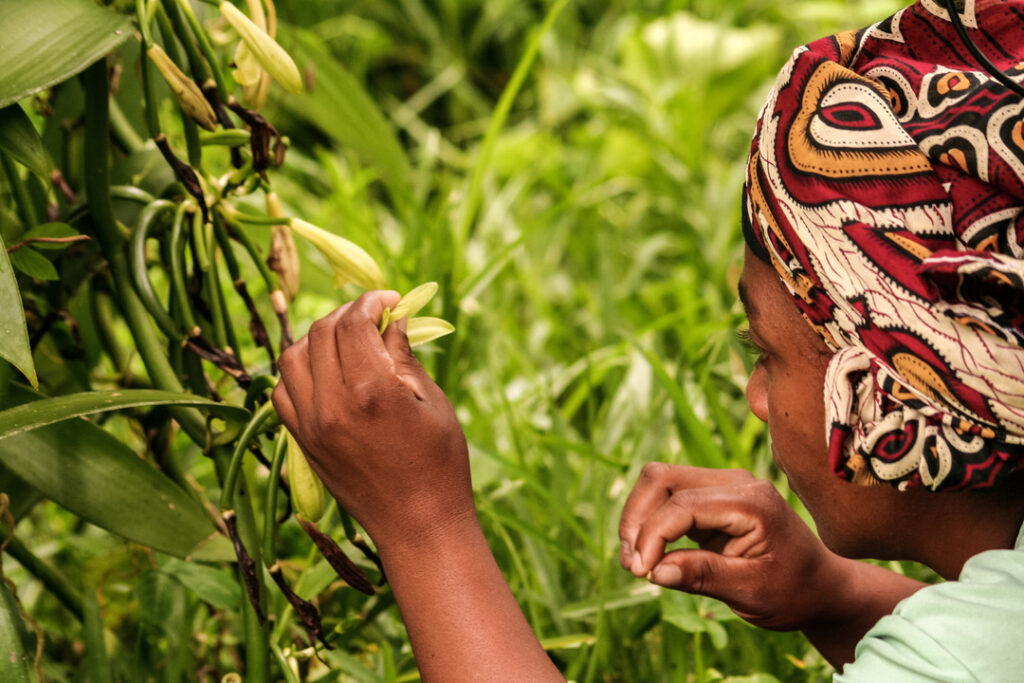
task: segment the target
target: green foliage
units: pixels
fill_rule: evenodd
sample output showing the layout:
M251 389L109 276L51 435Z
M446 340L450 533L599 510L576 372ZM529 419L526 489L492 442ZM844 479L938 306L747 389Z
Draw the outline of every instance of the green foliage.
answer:
M282 315L270 301L280 279L265 264L276 228L258 221L208 223L145 132L154 117L175 156L197 168L207 197L231 203L250 218L264 218L264 193L273 188L290 216L301 217L358 244L378 261L390 287L405 292L426 280L440 282L440 295L423 312L457 320L457 331L419 353L453 401L469 440L478 507L491 547L535 630L567 678L580 681L826 681L831 670L800 635L756 631L715 601L659 590L618 568L617 516L630 487L647 461L746 468L783 486L759 422L749 414L742 391L750 364L732 334L742 315L733 292L742 258L738 202L749 136L768 87L794 45L882 18L897 7L889 0L570 2L564 5L500 0L279 2L280 39L312 87L296 96L274 87L261 115L288 139L287 157L260 177L245 170L257 135L197 134L154 71L141 71L129 1L103 10L90 0L0 1L0 15L29 23L4 41L33 57L0 78L0 99L17 120L9 131L0 123L0 241L0 356L38 381L51 409L0 441L0 489L10 492L19 558L3 566L46 635L43 670L49 680L77 680L80 666L112 680L213 680L240 670L247 680L416 680L411 651L389 590L365 597L340 581L272 493L271 475L250 451L272 452L273 421L239 443L238 415L266 400L274 370L266 346L277 352L288 321L296 334L359 291L334 289L329 262L300 239L301 290ZM222 73L229 89L234 46L212 6L195 3L196 23L172 0L143 3L154 39L199 83ZM232 450L237 453L237 535L254 558L258 602L273 624L259 625L225 535L193 549L213 532ZM276 556L296 594L317 604L331 649L314 658L293 608L262 571ZM108 63L122 67L107 130L88 139L106 85L102 68L70 78L116 47ZM378 570L358 549L352 522L333 505L320 524L373 580ZM77 196L39 181L38 137ZM5 408L30 396L15 372L0 360L0 392ZM214 351L234 357L254 386L247 394L234 366ZM246 331L257 317L266 323L267 344ZM228 146L242 144L243 170L234 168ZM36 150L27 156L6 140L17 138ZM0 627L23 623L9 608ZM27 242L35 238L76 238L85 242Z

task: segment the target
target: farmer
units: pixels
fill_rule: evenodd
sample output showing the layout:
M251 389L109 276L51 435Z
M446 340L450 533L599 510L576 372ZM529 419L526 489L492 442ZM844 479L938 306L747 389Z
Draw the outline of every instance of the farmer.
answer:
M761 354L746 389L751 410L769 426L773 456L816 522L817 537L769 484L747 473L652 464L645 468L621 514L622 567L659 585L721 599L755 626L802 630L847 681L1021 681L1024 670L1024 399L1024 99L977 66L937 0L923 0L873 27L820 40L796 51L783 70L756 127L743 196L747 250L739 291L749 318L749 340ZM395 292L371 292L313 325L308 336L285 354L274 403L334 496L360 521L377 544L425 680L559 681L558 673L531 632L490 553L475 514L465 440L447 399L410 353L401 322L379 335L376 321L399 298ZM984 54L1016 81L1024 74L1024 1L966 0L961 20ZM929 586L853 558L865 557L922 561L948 581ZM701 548L665 552L666 543L687 535Z

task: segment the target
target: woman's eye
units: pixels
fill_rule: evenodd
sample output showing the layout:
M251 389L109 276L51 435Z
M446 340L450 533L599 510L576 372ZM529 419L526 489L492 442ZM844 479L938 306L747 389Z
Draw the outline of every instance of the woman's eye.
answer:
M736 337L743 348L754 358L760 362L764 352L753 340L749 328L742 328L736 331Z

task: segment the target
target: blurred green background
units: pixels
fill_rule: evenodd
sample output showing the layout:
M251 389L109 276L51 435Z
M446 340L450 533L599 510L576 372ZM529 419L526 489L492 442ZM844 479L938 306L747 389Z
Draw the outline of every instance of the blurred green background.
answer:
M654 460L714 467L742 467L775 481L796 505L770 458L762 425L750 415L742 392L751 362L733 336L744 319L734 293L743 251L738 215L743 165L757 114L777 71L795 47L819 36L879 21L900 7L890 0L617 0L558 3L517 0L278 0L281 44L295 56L310 88L295 96L275 87L263 115L292 141L285 165L270 176L288 211L364 246L382 264L391 286L402 291L432 279L443 287L431 313L454 321L458 332L418 354L452 399L469 441L479 513L493 551L530 622L568 679L582 681L828 681L832 671L799 634L771 633L748 627L718 602L657 589L618 568L618 512L643 463ZM167 664L186 649L191 666L173 667L175 680L216 680L231 667L232 621L171 571L138 572L136 555L122 543L46 502L25 521L34 551L92 582L102 578L110 604L140 620L141 680L172 680ZM338 591L320 595L324 614L346 635L337 650L321 653L329 668L305 656L300 671L310 681L388 681L417 679L411 652L393 601L352 604ZM53 640L45 671L54 680L82 680L75 664L80 638L51 597L11 564L21 598ZM359 290L336 290L320 255L301 241L302 289L291 310L297 335ZM128 85L119 96L139 131L144 129ZM501 102L520 65L521 88ZM209 465L196 461L195 477L210 480ZM269 228L254 227L250 237L268 243ZM122 438L141 440L124 426ZM536 60L521 62L532 46ZM252 363L264 360L250 347Z

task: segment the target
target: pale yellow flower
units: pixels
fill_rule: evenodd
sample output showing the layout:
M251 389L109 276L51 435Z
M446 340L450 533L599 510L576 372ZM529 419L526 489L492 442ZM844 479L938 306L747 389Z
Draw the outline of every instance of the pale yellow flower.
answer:
M289 223L290 228L296 233L313 244L325 258L333 271L335 286L340 287L351 281L365 290L382 289L385 285L384 277L378 265L368 253L356 244L346 239L328 232L312 224L294 217Z
M225 0L219 4L220 11L229 24L234 28L248 49L263 68L288 91L298 94L303 89L301 76L297 67L291 57L266 31L251 20L230 2Z
M410 346L416 346L424 344L451 333L455 331L455 327L449 322L439 318L431 317L417 317L409 320L407 324L407 334Z

